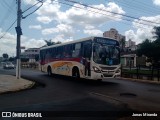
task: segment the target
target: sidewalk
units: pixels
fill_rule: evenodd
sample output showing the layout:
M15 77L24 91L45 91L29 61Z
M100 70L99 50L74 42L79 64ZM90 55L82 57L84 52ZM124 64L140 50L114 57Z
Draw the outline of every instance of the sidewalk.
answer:
M150 80L141 79L131 78L120 77L117 79L121 79L131 81L140 82L145 83L156 84L160 84L160 81L156 81Z
M30 81L20 78L21 79L16 79L16 77L11 75L0 75L0 94L10 92L20 91L21 90L28 89L34 86L35 84L35 82Z

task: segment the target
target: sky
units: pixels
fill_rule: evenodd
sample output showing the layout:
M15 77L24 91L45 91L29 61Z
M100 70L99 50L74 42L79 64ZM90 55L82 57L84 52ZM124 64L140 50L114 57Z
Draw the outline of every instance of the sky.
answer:
M160 0L43 0L43 4L42 7L40 2L37 5L38 0L22 0L21 7L23 13L23 17L28 16L21 20L21 26L23 35L21 37L21 46L24 46L26 49L31 48L37 48L42 46L46 44L43 40L50 40L50 39L54 42L60 41L65 42L91 36L103 36L103 32L107 31L113 28L117 29L119 33L126 36L126 42L130 39L138 44L142 42L146 39L152 40L154 30L153 29L154 26L160 26ZM16 56L16 33L15 28L17 25L16 21L17 17L17 7L16 0L0 0L0 9L1 13L0 18L0 57L3 53L7 53L10 56ZM35 13L31 13L39 7L41 6Z

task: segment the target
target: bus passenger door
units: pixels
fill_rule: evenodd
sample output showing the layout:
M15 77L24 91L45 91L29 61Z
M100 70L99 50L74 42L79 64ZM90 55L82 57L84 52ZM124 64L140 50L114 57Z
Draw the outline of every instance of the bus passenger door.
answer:
M91 41L86 41L88 42L84 42L83 45L83 54L84 60L85 72L85 76L91 76L91 67L90 69L91 65L90 66L91 62L91 57L92 49L92 45Z

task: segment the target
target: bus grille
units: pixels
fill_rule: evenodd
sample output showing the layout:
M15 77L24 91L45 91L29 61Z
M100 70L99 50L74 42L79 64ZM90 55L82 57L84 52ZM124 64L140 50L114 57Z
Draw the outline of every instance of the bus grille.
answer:
M105 74L102 75L105 77L113 77L113 75Z
M113 70L117 68L118 67L101 67L101 66L99 67L103 70Z

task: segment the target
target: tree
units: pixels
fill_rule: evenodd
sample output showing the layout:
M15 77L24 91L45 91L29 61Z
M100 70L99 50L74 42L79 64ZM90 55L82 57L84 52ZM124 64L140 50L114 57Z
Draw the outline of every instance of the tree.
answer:
M160 41L160 26L157 27L154 27L154 33L153 31L154 37L155 38L157 38L155 39Z
M15 60L15 57L9 57L9 61L12 62L16 61Z
M137 50L137 55L140 56L144 55L150 58L153 57L153 52L152 54L153 50L153 45L151 41L147 39L141 43L140 46Z
M123 52L124 52L125 45L126 41L125 42L125 37L123 37L122 39L121 37L120 44L122 53Z
M159 52L160 48L160 26L156 27L154 27L155 32L154 33L154 38L156 38L155 42L154 40L153 43L154 47L153 51L153 55L156 62L160 61L160 50Z
M150 40L146 39L145 41L141 43L139 49L137 51L137 55L139 56L144 55L148 57L149 58L150 58L156 63L160 61L160 50L159 52L160 48L160 27L154 27L155 32L154 33L154 37L152 38L156 38L156 40L152 42Z
M47 40L43 40L46 42L47 46L50 46L55 44L55 43L51 41L51 39Z
M9 57L7 53L3 53L2 57L3 55L3 58L8 59L8 57Z
M47 46L55 45L56 44L60 44L61 42L60 41L56 42L52 42L52 40L50 39L48 40L43 40L45 41Z

